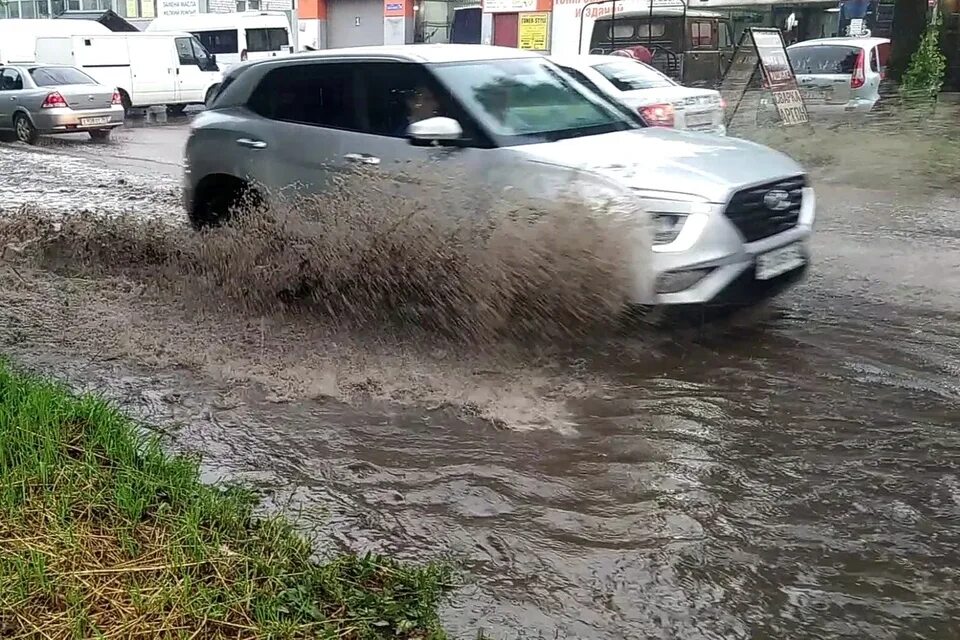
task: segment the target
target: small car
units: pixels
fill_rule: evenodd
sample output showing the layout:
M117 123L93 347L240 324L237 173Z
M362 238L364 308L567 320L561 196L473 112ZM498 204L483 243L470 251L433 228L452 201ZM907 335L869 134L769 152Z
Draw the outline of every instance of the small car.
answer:
M0 65L0 131L13 131L18 141L33 145L41 135L86 132L95 140L107 140L113 129L124 124L124 111L120 93L115 89L100 84L76 67L35 64Z
M647 125L678 128L725 135L724 106L719 92L711 89L684 87L654 68L638 60L610 55L584 55L552 58L553 62L590 89L621 103L637 113Z
M193 120L185 151L183 203L196 229L216 227L248 199L266 201L292 186L306 194L322 194L335 176L357 164L402 184L409 167L423 164L438 172L465 165L479 188L494 194L509 186L516 194L553 201L574 183L587 205L615 198L652 223L651 269L636 275L630 306L662 308L749 306L799 282L807 271L816 206L814 192L802 167L783 153L745 140L643 125L609 100L582 85L542 55L503 47L423 44L328 50L252 62L231 69L210 106Z
M823 115L870 112L876 107L880 99L880 83L884 78L890 51L890 40L885 38L865 37L839 37L804 41L788 46L787 52L806 106L809 113Z

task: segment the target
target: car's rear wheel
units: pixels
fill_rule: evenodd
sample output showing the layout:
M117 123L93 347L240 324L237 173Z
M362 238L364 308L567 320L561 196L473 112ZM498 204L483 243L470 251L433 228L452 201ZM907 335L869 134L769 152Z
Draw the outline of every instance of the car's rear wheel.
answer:
M241 180L228 176L210 176L199 185L194 205L190 213L191 224L198 230L220 226L226 223L239 211L254 209L262 204L263 200L259 193Z
M110 138L112 130L110 129L100 129L98 130L93 130L89 132L91 138L96 141L106 141Z
M14 118L14 129L17 140L24 143L34 145L37 141L39 135L36 129L28 117L22 113L18 113Z
M125 116L129 116L132 109L132 101L130 97L127 92L120 88L119 92L121 97L121 103L123 107Z

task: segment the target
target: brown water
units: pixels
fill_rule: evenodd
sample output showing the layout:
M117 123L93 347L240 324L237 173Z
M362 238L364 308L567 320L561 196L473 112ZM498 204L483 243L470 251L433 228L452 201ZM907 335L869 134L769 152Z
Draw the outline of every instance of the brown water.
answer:
M408 558L449 557L463 565L470 580L444 614L455 637L473 637L481 627L497 638L958 638L960 631L960 207L951 193L830 185L819 183L820 219L814 247L815 267L809 281L747 324L651 333L530 361L413 354L371 347L358 369L354 348L225 319L148 306L146 295L116 281L19 280L8 273L0 333L6 350L21 360L107 394L167 431L174 447L204 453L207 478L242 479L262 488L268 507L287 508L321 544L392 551ZM532 430L509 418L529 410L542 418ZM470 418L473 404L502 422ZM325 391L363 386L374 392L353 395ZM30 302L58 296L64 301L54 309ZM120 320L110 318L98 304L124 309Z

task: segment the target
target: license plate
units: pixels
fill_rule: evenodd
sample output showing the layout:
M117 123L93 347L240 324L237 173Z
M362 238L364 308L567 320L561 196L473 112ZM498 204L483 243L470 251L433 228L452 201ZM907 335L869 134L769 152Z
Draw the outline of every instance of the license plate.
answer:
M815 102L826 101L829 99L830 93L826 91L818 90L803 90L801 93L804 101Z
M90 126L97 125L106 124L110 122L110 117L92 117L90 118L82 118L80 121L82 126Z
M686 125L690 128L709 126L713 124L713 114L709 113L704 114L688 114L686 117Z
M807 260L802 247L799 243L794 243L760 255L756 258L756 279L761 280L768 280L803 266Z

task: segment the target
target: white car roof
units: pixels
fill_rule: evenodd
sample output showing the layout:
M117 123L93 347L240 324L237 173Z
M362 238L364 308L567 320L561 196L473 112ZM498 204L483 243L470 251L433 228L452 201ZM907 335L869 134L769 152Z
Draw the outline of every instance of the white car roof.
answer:
M410 45L355 47L336 49L329 49L287 56L287 60L299 58L352 57L373 57L397 59L423 63L440 63L525 58L543 58L542 54L506 47L465 44L412 44Z
M836 37L832 38L824 38L802 41L791 45L786 49L791 49L822 45L836 45L858 47L866 49L884 43L890 43L890 39L875 37Z

